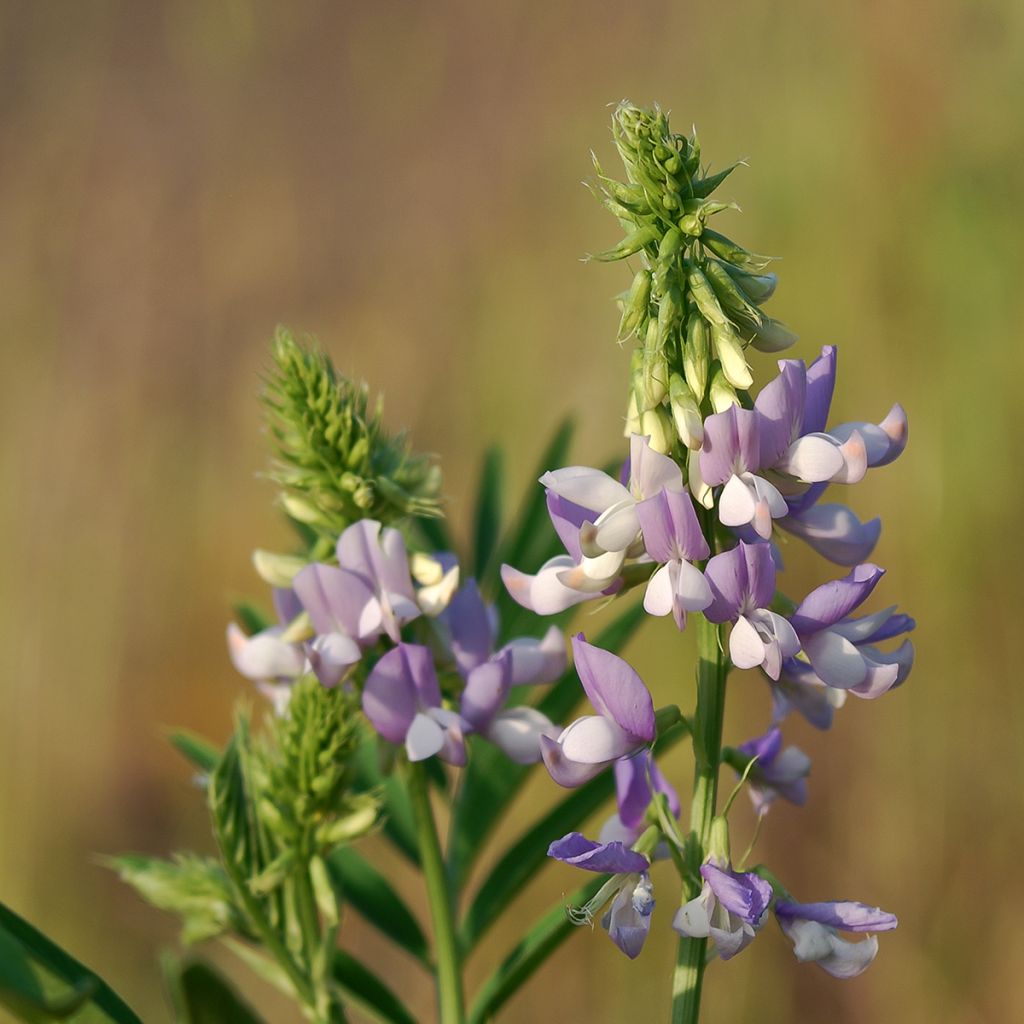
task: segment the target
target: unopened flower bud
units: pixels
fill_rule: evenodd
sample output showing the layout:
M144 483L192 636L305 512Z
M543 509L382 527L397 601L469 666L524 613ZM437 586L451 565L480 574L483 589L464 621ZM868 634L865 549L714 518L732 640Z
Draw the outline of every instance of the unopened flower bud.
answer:
M682 314L682 298L677 288L673 285L669 287L659 300L657 329L658 346L663 347L668 343L672 333Z
M701 314L713 326L729 326L728 318L722 309L718 299L707 278L701 269L697 267L690 267L687 274L687 283L691 294Z
M666 454L671 450L673 430L670 418L664 409L660 406L641 413L639 434L648 436L651 449L662 454Z
M729 323L712 325L711 334L713 347L727 380L736 388L745 390L750 388L753 383L752 373L746 361L741 340Z
M710 342L707 324L699 314L693 312L687 320L685 342L683 346L682 360L685 378L698 402L702 401L707 389L710 361Z
M782 351L793 345L798 337L779 321L765 318L762 323L754 328L751 343L756 350L772 353Z
M691 449L688 456L687 465L687 480L690 491L695 501L706 509L712 508L714 504L712 488L703 479L700 472L700 464L699 451Z
M639 270L636 275L624 301L618 336L618 341L624 341L638 331L643 325L648 316L651 291L651 273L646 270Z
M726 818L719 815L712 820L706 855L712 861L721 864L729 864L731 860L728 822Z
M636 395L631 389L623 434L627 439L634 434L642 434L642 429Z
M713 373L710 388L710 399L712 407L715 413L720 413L728 410L731 406L740 404L735 390L729 382L720 366L716 366Z
M684 446L690 449L699 449L703 442L703 423L699 407L692 390L679 374L673 374L670 381L669 397L671 411L677 433Z

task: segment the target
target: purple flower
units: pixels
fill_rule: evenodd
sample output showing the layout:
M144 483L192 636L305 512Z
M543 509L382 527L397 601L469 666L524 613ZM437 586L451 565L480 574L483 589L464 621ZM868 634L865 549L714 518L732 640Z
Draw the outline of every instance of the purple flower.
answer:
M845 505L833 503L817 504L816 500L825 487L812 488L799 502L789 502L789 513L777 522L780 527L803 540L816 552L837 565L852 566L866 560L874 549L881 531L881 521L877 517L862 523L854 512Z
M788 658L783 661L779 680L768 679L772 691L773 723L778 725L792 709L797 711L815 728L826 730L831 727L835 710L843 706L846 699L846 691L827 687L814 673L810 665L798 658Z
M449 646L458 671L465 681L460 710L465 722L500 748L515 762L523 764L537 763L541 757L539 741L542 735L556 737L560 731L540 710L524 705L502 710L512 686L552 682L564 673L566 662L565 647L561 632L553 626L542 639L517 638L495 653L497 621L495 610L484 603L475 580L470 579L456 594L440 621L447 630Z
M337 543L338 567L317 563L307 566L296 575L293 586L318 635L335 633L355 639L362 645L370 644L385 632L397 644L402 625L421 615L413 588L404 542L400 533L373 520L362 520L345 529Z
M801 645L789 621L768 608L775 595L775 568L770 545L765 543L749 544L741 540L737 547L711 558L704 570L714 599L704 612L706 618L713 623L734 622L729 639L730 657L737 668L761 667L773 679L778 679L783 659L796 655Z
M551 844L548 853L553 858L583 869L613 876L585 906L570 912L575 923L589 923L597 912L610 901L611 905L600 921L617 947L631 959L636 958L641 951L649 931L651 914L654 908L653 888L647 873L649 862L646 856L630 849L621 842L595 842L574 831Z
M681 810L680 802L677 792L661 773L649 750L644 749L629 757L615 761L614 769L616 786L617 810L604 824L599 835L599 842L620 841L628 845L635 843L643 831L649 806L656 794L665 794L670 812L677 819ZM660 854L656 851L656 859Z
M636 672L624 661L611 653L588 644L581 633L572 639L575 663L583 688L598 714L579 718L562 731L557 740L542 735L540 741L543 760L555 782L566 787L576 787L595 777L608 764L630 755L653 742L655 735L655 716L650 693Z
M706 559L711 551L701 531L691 499L685 491L664 489L653 497L643 500L636 505L636 515L642 529L644 545L649 558L662 564L648 582L643 606L650 615L663 616L672 613L679 629L685 629L687 612L704 610L712 600L710 588L702 573L693 565L693 561Z
M682 935L698 938L711 937L722 959L727 960L736 955L750 943L763 924L772 898L771 885L754 873L736 872L726 866L709 860L700 869L704 881L699 895L678 909L672 927Z
M767 813L769 806L779 796L796 805L804 805L807 797L806 778L810 771L811 761L805 753L795 746L782 749L782 734L778 727L773 726L767 733L740 745L737 750L748 757L757 758L748 776L752 801L759 816Z
M279 624L247 637L234 622L227 626L227 642L231 661L238 672L255 683L258 689L272 704L276 714L283 715L287 709L293 681L308 670L306 655L300 645L283 639L287 623L301 611L291 590L276 588L273 596Z
M875 644L901 635L913 629L915 624L909 616L895 613L895 606L855 619L849 614L866 600L885 571L877 566L868 563L855 567L845 578L827 583L815 589L798 606L791 620L813 673L827 686L852 692L861 697L873 700L905 680L913 664L914 651L910 640L905 640L895 651L883 652Z
M857 902L843 901L802 904L786 901L776 903L775 913L783 932L793 941L795 956L802 962L815 962L832 976L839 978L852 978L862 973L877 955L878 943L873 934L858 943L841 939L836 932L874 933L897 928L897 919L893 914Z
M534 577L507 566L502 566L502 578L513 599L539 614L552 614L603 593L613 593L620 586L619 575L626 558L643 556L637 504L665 490L683 490L682 472L672 459L652 449L646 436L631 435L628 485L597 469L575 466L547 472L539 480L548 490L548 509L554 526L569 554L549 560Z
M462 765L466 761L464 736L467 726L458 714L442 707L441 693L430 650L420 645L401 643L379 659L367 679L362 696L363 711L381 736L393 743L404 744L410 761L420 761L436 754L453 765Z

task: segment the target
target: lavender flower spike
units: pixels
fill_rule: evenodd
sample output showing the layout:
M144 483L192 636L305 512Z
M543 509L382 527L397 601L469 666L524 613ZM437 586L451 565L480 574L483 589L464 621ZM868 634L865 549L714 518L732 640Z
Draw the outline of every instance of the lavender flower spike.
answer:
M647 873L649 862L645 855L629 849L621 842L595 842L574 831L551 844L547 853L553 858L583 869L613 876L589 903L571 914L578 923L588 923L596 912L611 899L611 906L602 918L601 923L617 947L632 960L639 955L646 939L654 906L653 889Z
M401 643L381 657L367 678L362 697L363 711L381 736L393 743L404 744L410 761L424 760L436 754L453 765L464 765L466 760L464 738L465 724L459 715L441 706L441 695L430 649L419 645Z
M663 616L672 613L679 630L685 629L687 612L702 611L711 603L712 595L706 578L691 562L706 559L711 552L699 526L690 496L686 492L665 489L655 496L642 501L636 505L637 518L642 528L645 550L653 560L662 564L649 581L644 600L644 608L650 615Z
M740 745L737 749L744 756L757 758L748 777L751 797L756 813L764 815L776 798L780 797L798 806L806 802L807 795L806 778L810 771L811 759L797 747L792 746L782 749L782 734L778 726L773 726L767 733Z
M851 942L840 938L837 932L873 933L895 929L898 923L893 914L857 902L843 901L802 904L780 900L775 907L776 917L783 931L794 943L794 953L800 962L815 962L828 973L837 978L852 978L862 973L877 955L878 942L872 933L866 940Z
M754 873L736 872L723 863L709 860L699 870L704 881L700 894L679 909L673 921L673 928L682 935L699 938L712 937L721 959L727 960L739 953L750 943L763 924L772 898L772 886Z
M882 652L875 643L896 637L913 629L915 624L909 616L895 613L894 606L856 619L849 616L870 594L884 573L878 566L866 563L854 568L847 577L824 584L810 593L797 608L791 620L814 674L827 686L850 691L863 698L871 699L880 696L904 680L912 668L914 653L912 644L907 639L893 652Z
M730 657L737 668L761 667L773 679L779 678L783 660L796 654L801 647L797 635L789 621L768 608L775 595L775 568L770 545L766 543L748 544L740 540L737 547L710 558L705 569L705 575L713 595L713 601L704 611L706 618L713 623L732 621L734 625L729 637Z
M577 719L561 732L557 740L541 735L540 742L544 763L555 782L569 788L581 785L601 772L608 764L633 754L653 742L655 735L655 717L651 695L638 675L625 661L610 653L587 643L582 633L572 638L575 663L583 688L598 714Z

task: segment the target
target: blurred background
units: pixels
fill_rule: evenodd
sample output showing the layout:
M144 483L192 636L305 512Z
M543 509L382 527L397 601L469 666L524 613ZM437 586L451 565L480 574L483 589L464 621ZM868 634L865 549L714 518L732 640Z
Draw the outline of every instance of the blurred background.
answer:
M568 410L579 415L578 462L601 463L619 451L628 357L616 347L613 296L630 282L627 268L578 261L618 240L617 226L582 187L592 147L615 170L607 104L624 97L671 108L677 131L698 124L707 160L750 159L722 191L743 205L721 228L752 249L784 255L772 311L801 333L797 357L837 342L842 357L834 420L880 418L897 398L910 412L910 450L849 494L858 512L885 518L876 559L890 570L877 595L917 616L918 663L908 685L877 703L851 702L827 735L794 720L787 735L815 757L809 807L774 809L759 852L803 899L859 898L899 912L901 924L866 975L846 984L797 963L773 924L742 958L709 970L707 1021L957 1022L1024 1020L1021 837L1023 696L1017 663L1024 533L1020 526L1022 191L1024 187L1024 6L1011 0L815 2L568 4L202 0L17 3L0 5L0 304L4 329L0 445L4 563L0 587L0 897L107 976L149 1022L166 1020L155 956L177 930L95 863L94 853L211 847L205 817L186 764L163 742L163 727L182 724L222 740L245 684L231 672L222 640L232 598L264 593L248 562L253 547L284 547L288 535L258 474L267 457L256 394L276 323L317 336L342 368L386 394L389 423L410 428L417 446L443 455L452 520L461 525L484 445L502 442L517 489L526 486L541 444ZM578 933L503 1015L504 1021L662 1019L674 949L666 895L641 962L629 964L602 934ZM628 653L661 700L691 701L691 671L669 622L652 622ZM479 981L541 909L578 882L569 868L552 867L524 895L517 919L488 939L469 971ZM425 1021L432 1015L430 990L412 962L387 958L376 937L354 922L344 941L379 966ZM768 689L750 672L733 677L726 735L735 743L767 723ZM802 592L830 571L791 544L792 592ZM272 1020L290 1021L289 1011L252 987ZM506 833L528 820L524 800Z

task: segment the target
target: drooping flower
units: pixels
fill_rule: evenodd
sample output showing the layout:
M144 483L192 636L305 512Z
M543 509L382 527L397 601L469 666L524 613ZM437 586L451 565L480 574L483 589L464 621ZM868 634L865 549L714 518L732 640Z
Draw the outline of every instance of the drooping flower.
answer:
M815 728L826 730L831 727L835 711L843 706L846 700L846 691L827 687L815 674L808 663L796 657L784 659L778 680L766 679L771 688L773 724L778 724L793 710L797 711Z
M551 614L604 593L613 593L619 585L619 575L626 559L644 557L637 507L640 502L665 490L683 490L682 472L672 459L652 449L647 437L634 434L630 440L630 456L624 484L600 470L576 466L546 472L540 481L548 490L548 514L569 554L549 560L534 577L507 566L502 566L502 578L512 597L520 604L540 614Z
M783 931L794 944L794 953L800 962L814 962L831 975L838 978L852 978L862 973L877 955L878 942L873 933L896 929L898 922L895 915L858 902L840 901L803 904L780 900L775 907L776 917ZM854 943L838 936L839 931L868 933L868 938Z
M914 653L912 642L905 640L893 651L882 651L875 644L899 636L913 629L915 624L909 616L895 613L895 606L861 617L849 616L868 597L884 573L878 566L866 563L854 568L845 578L824 584L813 591L800 603L790 620L814 675L827 686L848 691L867 699L879 697L904 681L912 668Z
M680 801L676 790L663 776L649 750L644 749L633 755L616 761L614 767L616 787L617 811L606 820L599 834L599 842L606 843L616 841L632 846L643 832L648 810L656 794L663 794L667 799L669 812L678 819L681 809ZM660 855L656 850L655 857Z
M542 735L540 742L544 763L555 782L565 787L576 787L595 777L609 764L635 753L655 739L655 717L651 695L637 673L622 659L588 643L581 633L572 638L575 665L585 692L598 714L577 719L562 731L556 740Z
M649 579L644 600L644 609L651 615L662 616L672 613L679 630L685 629L687 612L702 611L711 603L712 595L707 581L693 562L706 559L711 552L699 526L690 496L684 491L664 489L656 495L637 503L636 514L642 529L644 546L649 557L662 565Z
M623 842L595 842L575 831L549 845L548 856L581 869L613 876L586 905L569 912L578 923L589 923L597 912L610 901L611 905L600 921L617 947L631 959L636 958L641 951L649 931L651 915L654 908L653 888L647 873L649 862L646 856L628 848Z
M750 943L763 924L772 898L772 885L754 873L733 871L725 862L708 859L699 870L704 881L700 894L678 909L673 922L673 928L682 935L698 938L711 937L721 958L727 960L739 953Z
M770 545L766 543L748 544L741 540L736 547L711 558L704 569L713 597L712 603L704 610L705 618L714 623L734 622L729 639L730 657L737 668L761 667L773 680L779 677L783 660L796 654L800 647L799 639L789 621L768 608L775 595L775 568Z
M777 726L773 726L768 733L739 745L737 751L749 758L757 758L747 778L751 798L756 812L760 815L765 814L773 801L780 797L798 806L806 803L807 793L806 779L811 767L810 757L793 745L782 750L782 732Z
M257 688L272 704L277 715L285 714L294 680L307 671L307 657L301 645L284 638L286 626L300 609L291 590L275 588L273 597L279 623L247 637L235 622L227 626L228 651L233 665L240 674L254 682Z
M464 736L467 727L460 715L443 707L439 685L430 649L420 645L401 643L380 658L367 678L362 697L363 711L381 736L393 743L404 744L410 761L423 760L437 754L452 765L463 765L466 760Z
M339 538L337 545L338 567L315 563L305 567L295 576L293 587L319 636L335 633L352 638L363 645L369 644L385 633L394 641L399 643L401 627L421 614L412 583L404 541L400 533L373 520L360 520L346 529Z

